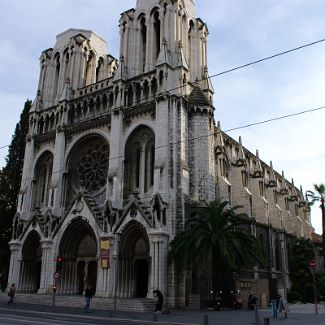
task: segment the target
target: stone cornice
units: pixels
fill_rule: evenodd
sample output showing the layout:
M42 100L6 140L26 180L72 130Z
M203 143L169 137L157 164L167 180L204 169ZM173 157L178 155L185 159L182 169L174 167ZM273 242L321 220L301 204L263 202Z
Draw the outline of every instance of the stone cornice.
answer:
M123 114L124 118L124 122L125 124L129 124L133 118L141 115L150 114L153 119L155 119L156 115L156 103L155 101L151 101L146 103L131 107L122 109Z
M108 126L110 129L111 123L111 115L110 113L100 117L96 117L90 120L87 120L75 123L73 125L69 126L66 127L66 136L70 136L77 133L81 133L88 130L105 126L109 125Z

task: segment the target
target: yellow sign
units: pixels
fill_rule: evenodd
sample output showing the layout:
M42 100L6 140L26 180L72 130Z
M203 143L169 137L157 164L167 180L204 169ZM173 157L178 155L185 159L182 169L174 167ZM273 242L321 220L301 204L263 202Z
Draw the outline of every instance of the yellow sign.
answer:
M103 269L109 269L110 267L109 252L110 244L108 239L101 239L100 242L100 249L101 265Z

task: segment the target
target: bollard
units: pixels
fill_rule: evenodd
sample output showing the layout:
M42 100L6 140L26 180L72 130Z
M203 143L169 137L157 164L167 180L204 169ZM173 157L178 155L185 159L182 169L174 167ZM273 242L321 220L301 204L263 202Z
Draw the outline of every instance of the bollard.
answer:
M270 319L268 318L264 318L264 325L270 325Z
M257 304L255 306L255 324L258 325L259 325L259 316Z
M204 325L208 325L209 324L208 315L204 315L203 324Z
M153 313L153 321L157 321L157 314L155 313Z

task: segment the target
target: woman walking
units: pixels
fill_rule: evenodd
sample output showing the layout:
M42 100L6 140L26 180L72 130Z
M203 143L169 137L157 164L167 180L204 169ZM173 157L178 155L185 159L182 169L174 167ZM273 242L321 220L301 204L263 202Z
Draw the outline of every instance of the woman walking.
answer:
M84 311L87 312L89 312L90 305L91 299L92 301L93 294L91 288L92 287L87 287L85 291L85 299L86 303L84 307Z
M16 288L15 284L13 283L10 288L8 292L8 297L9 295L10 299L7 304L8 306L12 305L11 306L13 305L13 301L15 296Z

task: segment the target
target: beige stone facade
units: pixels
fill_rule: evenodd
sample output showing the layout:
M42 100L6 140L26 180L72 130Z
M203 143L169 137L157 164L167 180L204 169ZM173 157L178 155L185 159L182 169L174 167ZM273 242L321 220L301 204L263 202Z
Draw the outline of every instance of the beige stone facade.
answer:
M182 228L187 217L187 211L193 205L216 199L229 201L231 206L238 205L250 216L252 233L264 243L269 262L265 267L251 270L246 278L238 279L237 283L253 283L267 299L273 290L289 288L287 250L292 236L311 236L310 216L301 191L261 160L224 132L215 123L214 117L218 115L212 104L213 88L207 76L207 25L200 19L195 17L195 6L192 0L176 1L138 0L135 8L122 13L120 20L120 60L106 53L106 42L92 31L72 29L58 35L54 47L43 52L40 59L41 69L37 95L31 110L22 181L11 247L12 252L9 276L9 282L16 282L21 292L47 293L53 284L57 285L58 294L82 294L86 285L91 285L98 296L124 298L143 297L152 298L152 291L159 288L169 305L185 304L190 293L186 279L177 280L172 266L167 265L167 256L170 242ZM103 266L103 259L108 257L100 246L109 239L108 267ZM62 269L58 270L57 255L63 258Z

